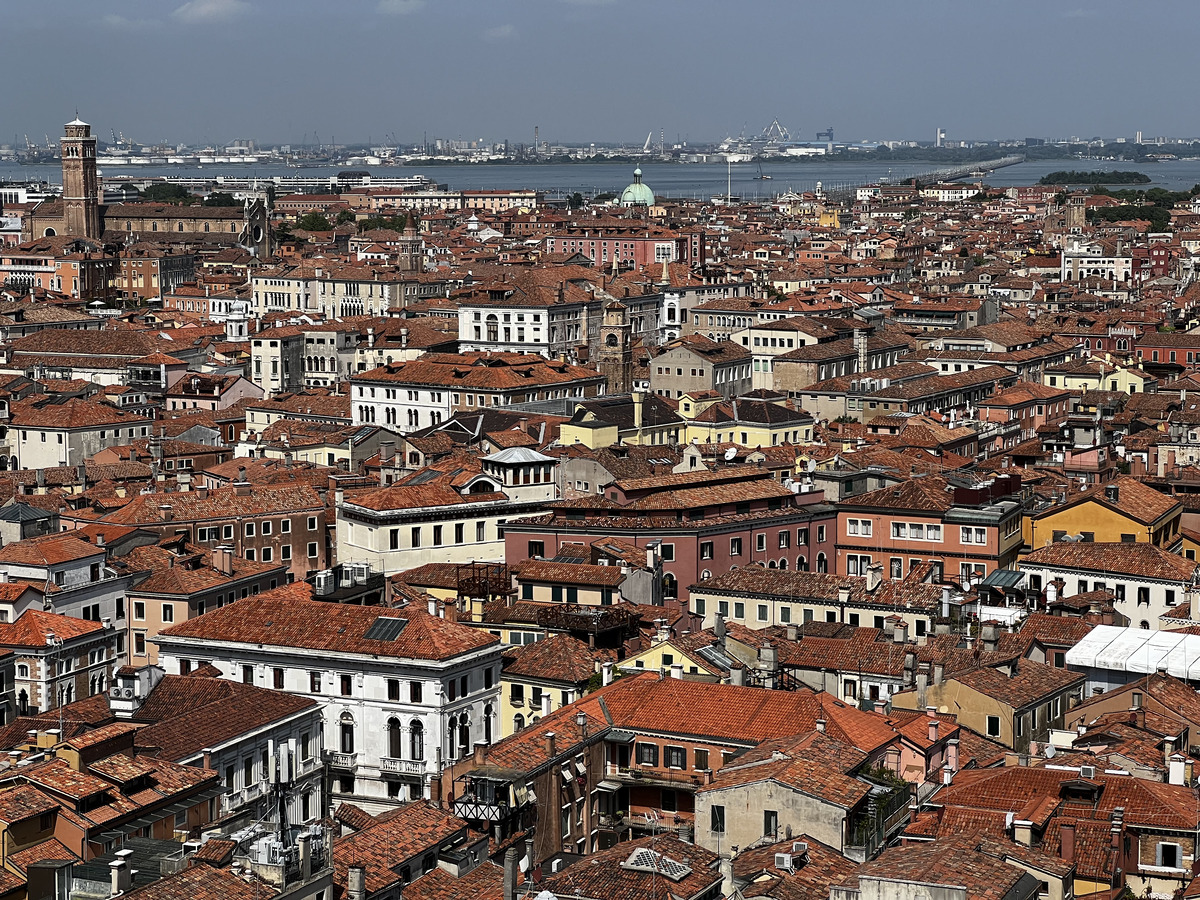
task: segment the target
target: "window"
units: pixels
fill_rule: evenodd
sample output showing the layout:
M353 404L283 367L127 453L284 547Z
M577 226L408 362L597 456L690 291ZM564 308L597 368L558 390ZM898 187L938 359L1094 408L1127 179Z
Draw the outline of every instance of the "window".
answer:
M313 516L309 516L307 519L307 530L312 531L317 530L317 517Z
M396 702L400 700L400 681L397 679L388 679L387 684L388 700L391 701Z
M353 676L346 674L340 675L340 692L342 696L349 696L352 694Z
M670 562L675 560L675 545L671 543L665 543L660 546L661 559L665 562Z
M988 737L996 737L1000 736L1000 718L997 716L987 716L986 733Z
M678 812L678 801L676 791L667 789L661 790L660 809L665 812Z
M261 534L264 536L269 536L272 532L272 523L269 521L264 521L261 526Z
M709 560L713 559L713 542L709 541L705 541L700 543L700 558L703 560Z
M318 546L316 542L309 542L307 545L307 554L308 558L313 559L317 558L318 554Z
M284 687L284 683L285 673L283 668L273 668L273 687L278 690L282 690Z
M782 530L778 534L778 545L780 549L786 549L790 547L790 531Z
M725 812L725 807L721 805L712 805L710 812L710 830L715 834L724 834L726 821Z
M738 556L742 555L742 538L738 537L730 538L730 556Z
M768 622L768 606L765 604L759 604L757 607L757 621L762 622Z
M251 665L242 665L242 682L245 684L254 684L254 667Z
M758 533L755 537L756 542L755 546L757 551L765 551L766 547L766 537L765 533Z
M639 765L645 765L657 767L659 758L659 749L657 745L645 743L638 743L636 746L636 760Z
M255 525L253 522L245 523L244 532L245 537L253 537L255 534Z
M1137 605L1149 605L1150 601L1150 591L1149 587L1143 586L1137 588Z
M140 656L146 654L145 633L143 632L136 632L134 636L134 650L135 654Z
M665 746L663 750L665 767L669 768L684 769L687 767L686 758L686 748L677 746Z
M545 548L544 541L528 541L528 552L527 554L529 558L545 558Z
M1156 862L1158 866L1165 868L1176 869L1180 868L1180 845L1173 843L1158 843L1156 851Z
M409 685L410 703L422 703L423 687L421 682L417 681L411 681Z
M734 618L741 619L745 619L745 606L744 602L734 602Z
M310 672L310 693L316 694L321 692L322 682L322 677L320 672Z
M411 542L410 546L414 548L419 548L421 545L421 528L418 526L411 529Z
M141 621L145 620L145 605L144 601L134 601L133 606L133 618L136 620Z
M764 828L763 832L764 836L773 837L778 833L778 812L774 810L764 810Z
M693 768L697 770L707 770L709 767L709 751L706 749L700 749L698 748L693 750Z

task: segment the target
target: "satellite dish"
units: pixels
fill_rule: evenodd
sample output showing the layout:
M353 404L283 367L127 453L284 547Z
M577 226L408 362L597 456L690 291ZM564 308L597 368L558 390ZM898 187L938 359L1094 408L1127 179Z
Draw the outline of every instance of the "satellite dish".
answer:
M1051 759L1055 756L1057 751L1053 745L1047 745L1044 750L1044 754L1047 759Z
M731 446L725 451L724 458L727 461L732 461L736 457L737 453L736 447Z

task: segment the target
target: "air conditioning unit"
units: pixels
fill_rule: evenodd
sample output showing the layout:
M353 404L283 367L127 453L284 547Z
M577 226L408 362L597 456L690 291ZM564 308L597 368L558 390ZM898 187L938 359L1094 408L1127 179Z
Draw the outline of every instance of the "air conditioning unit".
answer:
M791 853L775 853L775 868L792 872L793 866L793 858Z
M799 842L793 842L792 847L792 854L801 855L808 853L809 846L807 842L797 841Z
M113 687L110 692L110 696L115 699L120 699L123 695L123 689L119 687Z
M133 699L135 693L133 688L126 687L121 689L121 693L123 698L129 699Z
M1091 779L1096 777L1096 768L1093 766L1081 766L1080 771L1080 775L1082 778Z

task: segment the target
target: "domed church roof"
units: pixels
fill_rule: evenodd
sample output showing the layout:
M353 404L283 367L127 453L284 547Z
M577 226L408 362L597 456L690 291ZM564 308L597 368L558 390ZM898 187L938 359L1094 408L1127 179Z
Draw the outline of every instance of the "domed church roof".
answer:
M621 206L652 206L655 201L655 196L651 188L643 183L641 179L642 173L639 167L634 169L634 181L622 191L620 198Z

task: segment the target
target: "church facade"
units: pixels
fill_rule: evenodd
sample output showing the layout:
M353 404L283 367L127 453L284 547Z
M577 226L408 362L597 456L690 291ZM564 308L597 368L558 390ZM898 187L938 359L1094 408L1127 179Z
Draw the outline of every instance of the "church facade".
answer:
M22 221L22 241L28 241L45 237L71 236L124 244L141 239L190 246L242 246L259 259L270 257L272 250L269 209L261 199L248 200L242 208L228 207L181 206L151 203L101 204L96 159L97 140L88 124L77 118L65 126L64 136L61 140L63 190L61 199L39 203Z

